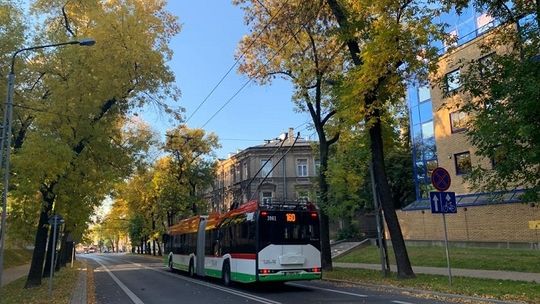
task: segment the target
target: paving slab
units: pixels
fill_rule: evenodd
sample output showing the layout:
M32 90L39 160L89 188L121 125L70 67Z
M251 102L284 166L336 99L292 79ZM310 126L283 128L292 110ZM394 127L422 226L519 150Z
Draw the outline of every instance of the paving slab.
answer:
M29 271L30 267L30 264L12 267L3 270L1 286L4 286L14 281L27 275Z

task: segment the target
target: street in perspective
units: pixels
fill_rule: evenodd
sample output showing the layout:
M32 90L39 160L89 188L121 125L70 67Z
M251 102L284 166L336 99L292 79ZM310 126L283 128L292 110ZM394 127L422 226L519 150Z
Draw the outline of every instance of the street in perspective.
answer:
M379 303L402 304L475 303L540 303L540 10L540 1L430 0L241 0L213 1L131 0L115 1L1 0L0 5L0 93L2 119L0 141L1 211L0 234L0 303L139 304L164 303Z

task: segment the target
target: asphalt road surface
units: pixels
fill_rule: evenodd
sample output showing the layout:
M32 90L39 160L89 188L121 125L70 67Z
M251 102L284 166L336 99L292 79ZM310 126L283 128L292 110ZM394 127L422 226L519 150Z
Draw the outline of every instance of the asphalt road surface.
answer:
M86 258L94 268L96 296L98 304L109 304L192 303L217 304L250 303L280 304L292 303L296 304L307 303L311 304L322 303L391 303L396 304L449 303L433 299L420 298L390 289L377 289L345 284L341 284L322 281L306 281L290 282L279 285L252 285L236 284L231 288L223 286L219 280L195 278L191 278L181 273L173 273L167 270L158 259L143 256L114 254L88 254L79 257Z

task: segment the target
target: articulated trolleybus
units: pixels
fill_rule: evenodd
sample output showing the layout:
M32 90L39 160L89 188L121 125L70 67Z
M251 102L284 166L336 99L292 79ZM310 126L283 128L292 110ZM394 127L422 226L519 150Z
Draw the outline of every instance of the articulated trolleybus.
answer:
M263 282L281 282L295 280L312 280L321 278L321 264L319 214L313 203L297 202L282 203L276 202L260 204L256 201L251 201L222 215L216 214L205 216L197 216L184 220L169 228L169 233L164 236L165 250L168 254L164 261L171 271L180 270L187 271L190 275L207 276L221 278L226 286L233 281L244 283Z

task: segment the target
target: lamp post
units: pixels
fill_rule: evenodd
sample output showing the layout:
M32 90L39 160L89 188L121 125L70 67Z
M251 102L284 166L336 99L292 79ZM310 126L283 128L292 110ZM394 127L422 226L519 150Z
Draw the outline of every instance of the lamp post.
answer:
M8 75L8 83L6 103L5 105L0 144L0 168L4 169L4 175L2 201L2 207L0 239L0 286L2 281L4 255L7 208L7 200L9 181L10 152L11 138L11 129L13 102L13 97L15 77L14 69L16 56L21 52L60 46L68 45L91 46L95 44L95 40L91 39L83 39L60 43L43 45L19 49L14 52L11 59L10 71ZM5 159L3 156L5 150Z

